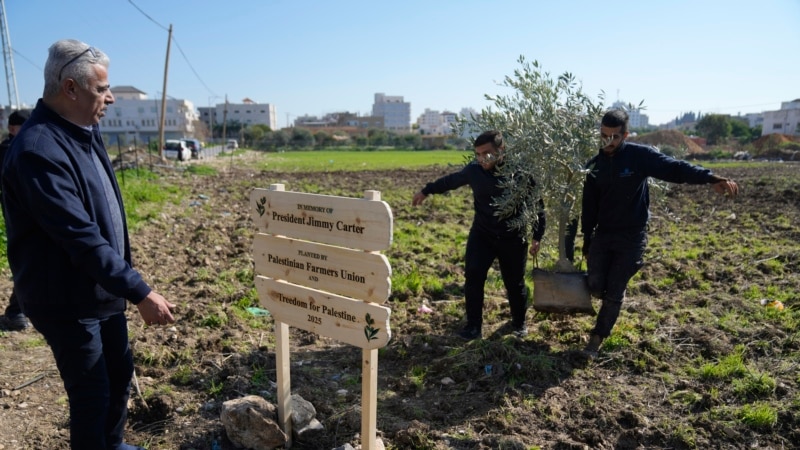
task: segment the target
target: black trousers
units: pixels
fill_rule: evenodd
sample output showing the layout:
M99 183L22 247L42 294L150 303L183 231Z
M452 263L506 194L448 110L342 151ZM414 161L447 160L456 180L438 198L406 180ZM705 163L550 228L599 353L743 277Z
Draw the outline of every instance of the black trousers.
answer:
M8 317L16 316L22 314L22 311L18 299L13 290L9 299L9 303L5 310L5 316Z
M114 450L127 447L122 444L123 433L127 415L127 406L134 367L127 331L127 322L124 313L119 313L105 319L60 320L30 317L33 326L44 336L52 351L69 399L71 448L83 450Z
M632 230L620 232L606 233L598 231L592 239L587 262L588 272L587 282L592 295L602 299L602 305L598 315L595 327L592 333L603 338L608 337L618 317L625 294L628 282L643 267L643 257L647 243L647 230Z
M466 247L465 260L465 295L467 327L481 327L484 302L484 289L488 271L496 258L498 260L502 277L507 293L512 320L515 327L524 325L527 306L527 291L524 278L528 252L528 242L520 237L510 238L500 238L477 231L473 228L469 234Z

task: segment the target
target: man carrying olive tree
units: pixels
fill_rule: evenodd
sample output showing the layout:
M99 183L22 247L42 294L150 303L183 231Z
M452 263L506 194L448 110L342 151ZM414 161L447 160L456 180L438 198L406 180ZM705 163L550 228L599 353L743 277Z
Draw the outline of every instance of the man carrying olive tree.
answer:
M465 281L466 325L459 334L463 339L472 340L481 337L482 315L484 300L484 287L489 269L496 258L499 263L501 273L507 292L512 319L511 323L514 334L521 337L527 334L525 319L527 307L527 290L524 279L528 253L537 255L546 226L543 204L539 211L537 224L533 229L530 245L519 229L510 226L508 217L501 217L496 211L495 200L503 191L501 180L509 177L499 169L504 165L505 144L501 132L492 130L483 133L474 140L475 160L459 171L442 177L427 185L413 196L412 205L416 206L422 203L429 194L441 194L468 184L473 193L474 218L467 241L465 259ZM534 186L534 181L529 177L519 177Z
M710 184L715 192L731 197L738 195L738 186L734 181L714 175L711 171L668 156L649 146L627 142L629 119L625 111L616 109L605 112L600 125L601 149L587 164L588 172L585 178L582 201L581 228L584 238L582 252L587 259L589 288L593 296L602 299L602 305L584 352L589 357L596 357L602 342L610 333L619 315L628 282L643 267L643 257L647 242L647 225L650 217L648 179L650 177L673 183Z

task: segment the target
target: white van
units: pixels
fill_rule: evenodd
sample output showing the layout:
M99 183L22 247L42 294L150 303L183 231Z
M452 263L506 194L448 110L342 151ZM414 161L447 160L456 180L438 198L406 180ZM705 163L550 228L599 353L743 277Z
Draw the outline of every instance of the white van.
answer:
M170 159L176 159L179 161L188 161L191 157L192 153L184 141L180 140L166 140L163 153L165 158Z
M234 139L229 139L227 142L226 148L229 149L237 149L239 148L238 143L238 141Z

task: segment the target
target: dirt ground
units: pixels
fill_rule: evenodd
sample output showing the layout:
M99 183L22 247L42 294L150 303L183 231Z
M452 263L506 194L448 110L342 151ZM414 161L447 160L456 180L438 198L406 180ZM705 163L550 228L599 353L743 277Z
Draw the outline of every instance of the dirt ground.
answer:
M778 255L757 256L762 267L743 269L739 256L704 252L707 242L680 242L680 221L708 221L708 231L741 235L744 246L753 232L773 235L775 242L800 239L800 165L778 164L756 168L719 171L740 181L743 192L734 207L720 204L705 187L679 186L666 197L669 215L654 212L650 243L669 239L702 252L699 269L692 260L664 260L651 244L647 266L629 291L621 321L641 328L627 347L606 349L597 360L588 361L578 352L593 321L586 317L564 317L528 312L529 336L521 340L502 331L509 317L502 290L488 291L487 312L495 311L497 320L485 324L483 340L465 343L453 334L462 325L460 316L448 313L448 306L461 301L459 286L452 286L453 295L394 293L387 305L392 308L392 340L379 354L378 434L389 449L551 449L739 448L776 449L798 448L800 437L800 379L797 375L800 335L778 320L755 323L749 328L726 327L722 318L731 310L759 311L744 294L752 284L787 286L797 293L800 247L781 248ZM416 188L451 169L439 168L412 171L317 174L262 172L237 166L233 169L222 163L216 176L187 176L167 172L165 182L187 186L191 195L154 217L131 237L136 266L155 289L180 305L174 327L145 327L134 307L127 311L139 393L132 396L126 441L154 449L233 450L219 419L221 402L253 393L275 402L275 359L271 317L250 317L233 307L252 291L252 231L248 201L249 189L285 181L288 190L302 181L318 186L320 192L359 197L365 188L390 192L398 186ZM0 449L68 449L68 403L50 352L34 329L0 333ZM293 448L329 450L347 443L359 445L361 350L292 328L292 390L313 403L325 430L311 440L295 441ZM690 362L732 354L738 344L747 346L752 369L770 373L778 383L764 399L781 404L777 423L765 429L748 427L727 410L726 386L685 371ZM702 294L683 282L667 285L654 281L698 269L711 293ZM393 267L430 264L431 255L415 255L393 248L385 252ZM420 211L401 204L392 205L395 223L419 219ZM436 270L461 274L457 248L452 255L436 262ZM708 220L719 207L734 208L738 219ZM467 209L461 216L435 217L436 221L462 221L466 233L471 212ZM0 297L5 301L12 288L8 272L0 280ZM798 314L799 298L787 301L785 314ZM781 271L764 262L774 256L783 263ZM418 313L424 300L434 312Z

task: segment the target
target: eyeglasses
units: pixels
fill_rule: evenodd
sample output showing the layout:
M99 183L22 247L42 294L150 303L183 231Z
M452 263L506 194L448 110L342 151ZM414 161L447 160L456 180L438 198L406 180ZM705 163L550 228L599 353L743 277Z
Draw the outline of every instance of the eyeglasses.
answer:
M58 80L61 81L64 69L68 66L76 61L81 57L87 53L90 53L93 58L98 58L95 48L90 46L85 50L74 57L62 66L59 72Z

